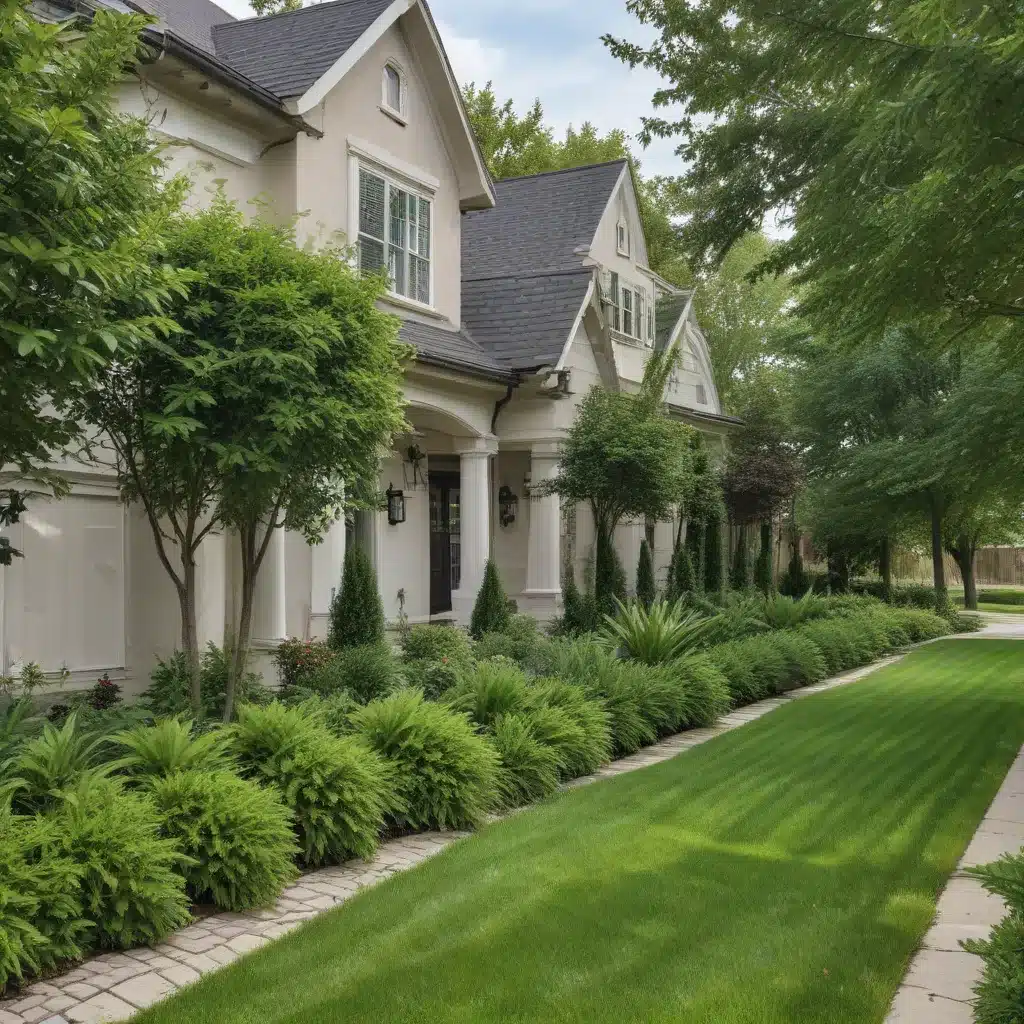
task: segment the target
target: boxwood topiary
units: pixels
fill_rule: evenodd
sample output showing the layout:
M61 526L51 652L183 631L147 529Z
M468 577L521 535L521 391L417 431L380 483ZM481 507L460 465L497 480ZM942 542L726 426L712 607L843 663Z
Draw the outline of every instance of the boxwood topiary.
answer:
M212 771L190 770L151 778L147 787L160 816L162 833L173 840L192 861L182 869L190 895L197 902L211 902L222 909L236 911L271 905L297 874L293 859L299 852L292 826L292 816L275 791L268 790L225 769Z

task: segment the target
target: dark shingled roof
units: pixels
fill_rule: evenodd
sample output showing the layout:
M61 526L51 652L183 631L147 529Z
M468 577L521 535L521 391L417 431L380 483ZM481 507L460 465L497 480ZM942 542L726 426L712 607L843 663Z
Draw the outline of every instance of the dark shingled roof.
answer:
M214 26L212 33L218 58L278 96L288 97L301 95L321 77L360 37L391 4L391 0L332 0L323 3L266 17L227 22ZM206 0L186 0L190 4L202 3Z
M511 379L512 375L509 369L501 365L473 339L466 330L457 332L415 320L404 320L400 332L401 340L415 347L419 357L425 361L479 373L497 379Z
M578 267L573 270L556 274L463 282L462 319L477 342L498 361L511 368L525 370L557 364L581 308L593 275L593 269Z
M213 37L213 26L234 22L235 18L210 0L135 0L140 7L159 18L163 26L190 44L212 55L216 54Z
M464 280L553 273L580 268L583 259L576 249L590 247L615 185L627 164L623 159L609 163L495 182L497 205L492 209L469 213L462 220L462 263Z

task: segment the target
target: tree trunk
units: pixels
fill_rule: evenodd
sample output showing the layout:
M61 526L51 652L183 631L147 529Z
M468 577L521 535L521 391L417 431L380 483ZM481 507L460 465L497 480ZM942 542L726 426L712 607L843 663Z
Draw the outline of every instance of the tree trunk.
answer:
M183 584L178 590L182 628L182 649L185 656L189 679L190 697L193 713L197 721L201 721L203 716L201 685L201 664L197 628L195 562L190 552L182 551Z
M892 550L889 535L884 535L880 542L879 565L879 572L882 582L884 600L888 602L891 598L892 580Z
M942 511L938 501L933 497L930 502L931 520L931 542L934 586L936 598L936 608L940 613L945 610L948 604L948 595L946 586L944 556L942 537Z
M239 528L242 576L240 609L234 636L234 647L230 659L223 714L224 723L229 723L233 717L237 682L245 673L250 637L257 569L256 563L255 532L250 526Z
M974 568L976 548L973 538L964 533L958 536L955 554L963 582L964 587L965 609L978 611L978 600L977 583Z

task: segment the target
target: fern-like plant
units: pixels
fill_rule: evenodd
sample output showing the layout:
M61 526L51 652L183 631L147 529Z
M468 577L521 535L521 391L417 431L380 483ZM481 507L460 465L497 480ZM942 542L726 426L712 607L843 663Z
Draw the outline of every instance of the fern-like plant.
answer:
M208 766L149 777L146 787L160 818L162 833L176 844L190 860L182 869L190 896L197 902L211 902L225 910L238 911L272 905L282 891L297 875L294 860L299 851L292 826L292 816L277 794L222 768Z
M500 759L499 789L502 807L512 808L524 805L548 796L556 790L564 766L556 749L546 744L535 735L528 717L516 714L500 715L494 722L489 737Z
M394 766L398 805L391 815L399 825L422 829L466 828L478 825L497 800L498 758L494 751L476 731L466 715L456 712L444 705L425 701L420 691L404 690L352 712L352 725L371 747Z
M113 763L114 767L133 775L166 775L176 772L195 770L212 770L225 767L229 761L229 735L221 728L196 736L192 722L175 719L165 719L152 726L141 726L115 734L111 739L114 744L127 752Z
M464 677L446 695L446 701L457 710L467 712L475 723L483 727L489 727L498 716L522 711L528 701L528 681L521 669L514 663L502 661L486 661L478 664L472 673Z
M638 603L623 605L620 601L616 617L606 616L604 627L599 637L610 650L621 650L628 658L650 665L663 664L702 648L716 625L715 620L695 611L686 611L680 603L672 604L663 601L654 603L648 610Z
M583 740L573 747L563 743L562 754L568 777L575 778L590 774L611 759L612 745L610 715L601 698L588 696L583 687L555 679L544 679L538 681L531 690L530 699L532 707L556 709L568 715L580 730ZM535 732L538 728L538 719L534 717ZM544 725L539 726L543 734Z
M242 774L276 790L293 814L303 860L310 866L340 862L355 856L371 858L377 847L385 815L396 806L393 773L377 754L356 737L335 737L321 722L301 710L274 703L265 707L247 707L240 709L238 722L231 728L232 748Z

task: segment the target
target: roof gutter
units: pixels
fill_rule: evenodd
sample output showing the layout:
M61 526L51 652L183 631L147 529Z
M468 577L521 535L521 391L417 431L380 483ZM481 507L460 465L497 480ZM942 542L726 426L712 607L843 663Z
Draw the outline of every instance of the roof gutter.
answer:
M509 386L517 386L520 381L520 374L516 371L497 368L492 369L452 359L417 352L416 357L417 362L443 369L452 370L479 379L500 383Z
M223 85L242 93L259 106L273 113L297 131L314 138L321 138L323 133L315 128L301 117L288 111L280 98L230 67L170 31L150 27L143 30L141 34L144 42L160 48L161 52L180 58Z

